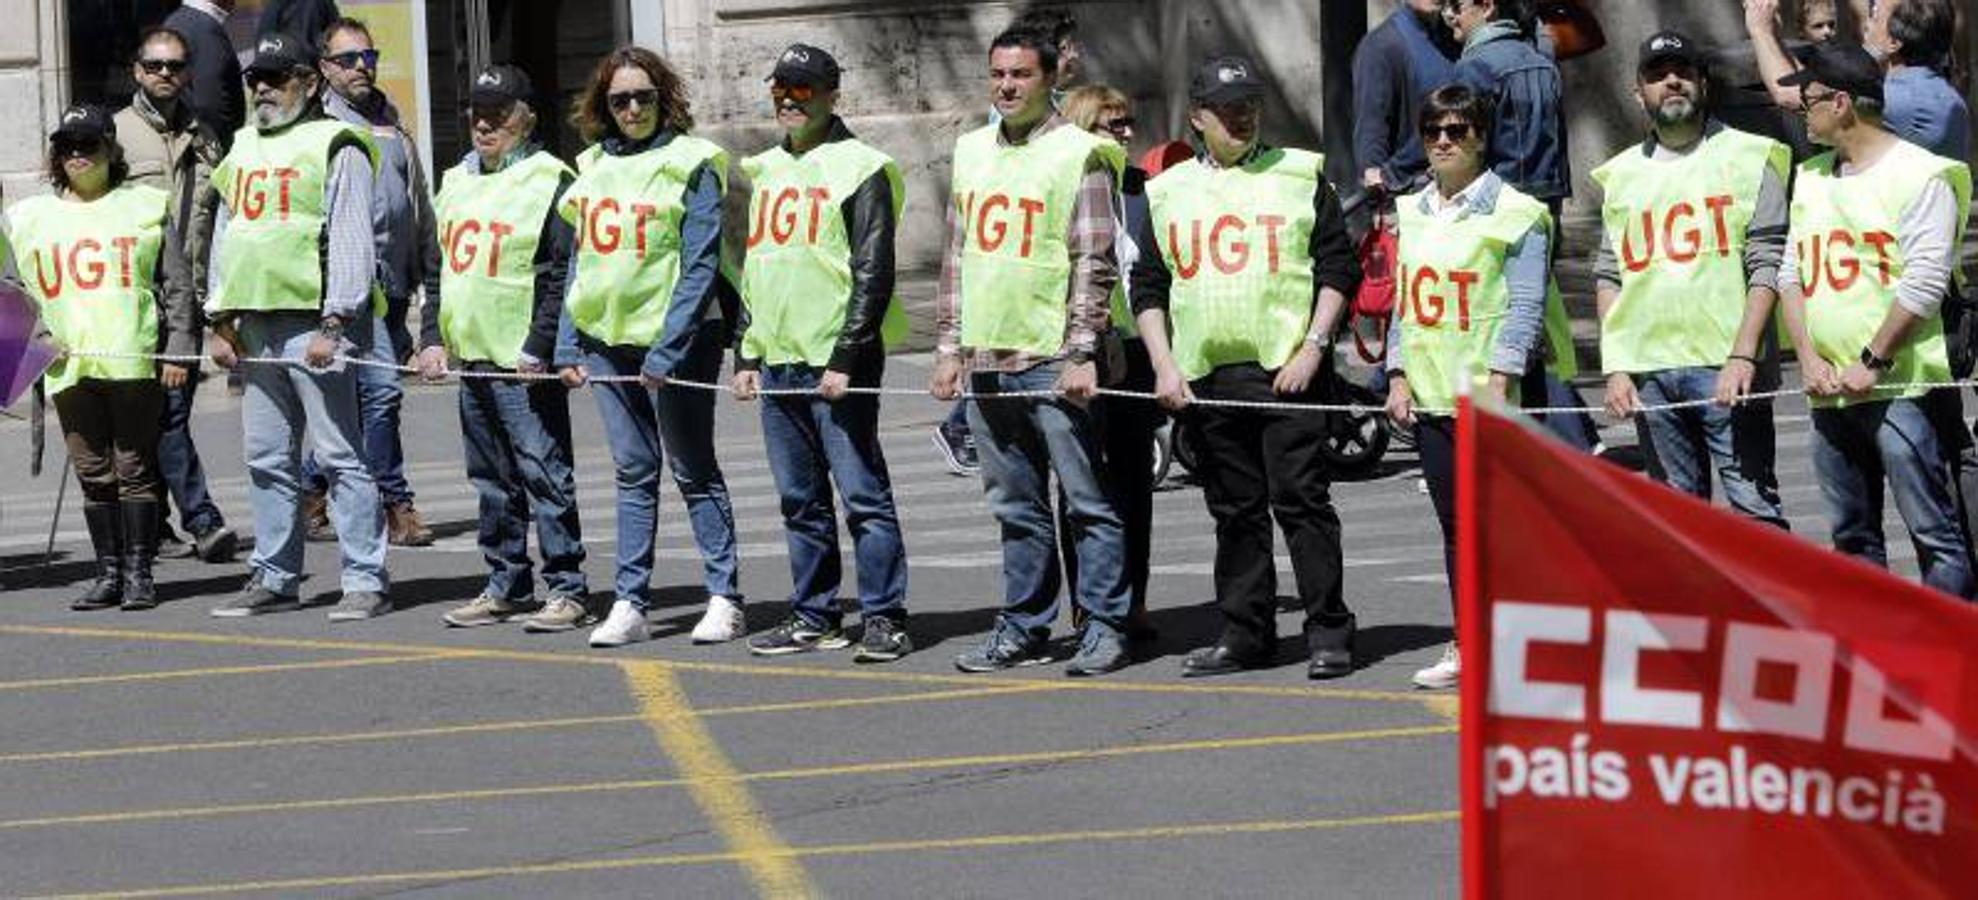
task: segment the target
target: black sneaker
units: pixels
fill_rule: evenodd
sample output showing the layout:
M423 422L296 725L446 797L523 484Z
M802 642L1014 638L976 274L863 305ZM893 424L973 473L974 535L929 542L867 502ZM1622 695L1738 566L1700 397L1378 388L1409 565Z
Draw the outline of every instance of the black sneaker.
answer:
M1042 642L1025 643L1000 626L986 637L981 645L956 657L954 664L961 672L982 673L1045 663L1051 661L1051 655Z
M973 477L979 473L979 460L972 433L968 428L953 428L945 421L936 426L933 440L953 475L964 477Z
M238 549L238 537L234 531L224 526L217 526L195 534L194 547L198 558L207 563L224 563L232 560Z
M863 633L854 661L860 663L875 663L895 661L913 651L913 642L903 627L904 623L885 616L874 616L864 620Z
M772 630L750 639L748 643L751 654L766 656L785 655L823 649L830 650L841 649L851 644L839 626L816 626L798 616L791 616Z
M210 610L210 616L223 618L244 617L297 610L302 607L299 597L279 595L269 590L257 582L248 586L236 597Z

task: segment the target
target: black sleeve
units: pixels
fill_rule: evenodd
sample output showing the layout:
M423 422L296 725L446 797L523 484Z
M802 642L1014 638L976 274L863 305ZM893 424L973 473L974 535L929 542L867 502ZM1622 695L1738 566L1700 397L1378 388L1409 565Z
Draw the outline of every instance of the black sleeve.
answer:
M1367 169L1385 166L1394 149L1390 145L1390 117L1396 114L1395 94L1398 86L1405 83L1388 63L1393 53L1384 39L1385 31L1377 29L1356 49L1352 63L1354 114L1352 140L1356 162L1355 179Z
M565 174L547 211L534 260L535 270L534 313L530 332L523 345L523 352L548 364L553 358L575 239L574 227L559 214L562 196L575 178Z
M843 205L851 251L852 288L845 319L828 367L848 374L882 351L881 325L893 297L895 282L895 246L896 228L891 181L884 170L869 177Z
M1156 238L1149 205L1143 190L1125 195L1126 226L1139 252L1128 275L1128 301L1135 316L1149 309L1167 310L1172 279Z
M424 272L422 278L423 298L420 308L420 334L418 345L420 349L441 345L444 341L439 329L440 311L442 303L440 265L432 265ZM433 238L437 244L437 235Z
M1362 276L1357 251L1350 236L1340 200L1332 185L1321 176L1315 198L1315 223L1308 249L1313 261L1315 288L1334 288L1350 298L1356 291Z

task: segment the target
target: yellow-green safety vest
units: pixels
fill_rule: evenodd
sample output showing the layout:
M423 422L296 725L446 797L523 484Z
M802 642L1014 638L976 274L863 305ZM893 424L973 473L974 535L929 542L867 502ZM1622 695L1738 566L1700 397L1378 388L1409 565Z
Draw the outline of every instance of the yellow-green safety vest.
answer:
M1604 191L1601 220L1619 269L1621 288L1617 299L1601 323L1601 360L1605 371L1637 373L1685 367L1720 367L1731 352L1743 317L1748 290L1744 262L1747 234L1765 173L1769 170L1784 184L1790 176L1790 149L1777 141L1726 128L1704 139L1693 151L1679 159L1656 160L1632 146L1592 172Z
M1118 177L1125 167L1125 152L1116 142L1099 138L1072 125L1062 125L1018 147L999 143L997 124L961 135L954 150L952 200L962 243L959 279L962 345L976 349L1021 351L1041 355L1054 354L1063 346L1072 269L1068 239L1076 197L1088 163L1097 157Z
M565 193L558 212L575 227L578 253L566 309L577 330L609 346L650 346L659 341L681 267L682 223L685 213L685 192L694 171L706 164L717 177L718 189L725 193L728 157L714 142L679 134L660 146L626 156L609 155L596 145L578 157L578 176Z
M1397 282L1401 346L1408 384L1415 406L1443 411L1455 407L1458 377L1476 380L1485 376L1510 302L1504 267L1510 249L1535 228L1551 229L1551 215L1543 203L1503 184L1491 215L1471 214L1450 222L1422 210L1425 198L1438 188L1432 185L1397 202L1398 223ZM1516 401L1516 380L1510 396ZM1548 309L1557 301L1549 297Z
M263 133L251 126L240 130L228 155L217 166L210 181L229 211L224 238L216 250L220 276L218 290L208 298L208 309L217 312L239 311L320 310L324 295L327 215L326 194L333 156L348 144L362 148L371 166L377 166L378 150L368 131L331 118L302 122L273 133Z
M1900 217L1931 179L1944 178L1957 198L1958 247L1968 218L1972 189L1971 172L1966 165L1899 140L1883 158L1864 172L1841 176L1835 153L1822 154L1801 164L1794 184L1789 233L1798 264L1799 287L1805 298L1805 323L1819 356L1840 369L1856 362L1894 305L1905 262L1898 238ZM1880 385L1865 398L1813 397L1808 402L1817 407L1836 407L1858 402L1920 396L1927 391L1899 385L1948 382L1951 377L1941 315L1932 317L1917 328L1907 343L1895 352L1893 368L1880 376Z
M883 172L891 188L893 218L898 222L905 203L905 185L896 161L856 139L846 139L821 145L798 157L779 146L743 160L741 166L753 186L741 292L751 319L742 341L742 355L769 364L804 363L821 369L827 366L843 328L853 285L848 225L843 213L844 204L874 175ZM881 343L891 347L906 335L909 322L902 304L890 298L881 323Z
M1168 310L1174 359L1185 377L1194 380L1225 364L1254 363L1274 371L1290 361L1310 329L1315 295L1310 242L1316 223L1314 196L1322 180L1323 156L1296 149L1269 149L1238 168L1217 169L1191 159L1148 184L1151 224L1172 281Z
M84 202L46 194L23 200L10 209L8 242L15 248L17 269L30 295L39 303L41 318L57 342L66 349L124 354L157 353L160 319L155 275L164 240L170 195L162 190L128 182L94 201ZM43 376L49 395L60 394L83 379L135 380L156 378L152 360L68 357L55 361Z
M575 174L551 153L538 151L494 173L483 173L466 161L447 172L434 203L442 258L439 330L447 350L457 359L514 367L533 323L536 276L535 262L543 224L561 184Z

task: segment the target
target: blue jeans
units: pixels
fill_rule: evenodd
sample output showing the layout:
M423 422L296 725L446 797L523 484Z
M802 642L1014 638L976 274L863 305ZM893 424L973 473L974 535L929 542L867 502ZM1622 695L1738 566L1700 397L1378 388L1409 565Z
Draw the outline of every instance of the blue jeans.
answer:
M196 367L182 388L166 390L158 446L158 463L161 477L169 493L172 504L179 510L180 528L194 536L225 526L224 516L210 497L201 460L188 431L191 409L198 382Z
M709 594L739 599L738 564L732 501L715 453L715 392L671 385L657 393L658 427L673 480L685 503L696 547L703 561L704 587ZM719 380L724 349L720 327L711 322L703 322L672 375L691 381L713 384Z
M842 616L836 598L842 577L836 517L831 493L834 480L846 511L846 527L853 538L861 616L904 618L907 586L906 555L886 464L877 434L879 404L876 395L851 395L832 403L816 396L763 397L761 414L768 459L778 487L790 556L793 589L790 600L794 613L813 625L837 626ZM803 363L762 367L762 386L767 389L812 389L818 384L819 371Z
M1052 508L1051 474L1056 475L1067 504L1066 519L1073 530L1079 574L1074 600L1087 611L1089 623L1123 634L1130 596L1124 574L1125 541L1122 522L1095 465L1101 458L1093 412L1062 399L991 399L969 403L969 421L976 438L986 498L1001 528L1005 600L998 627L1011 631L1018 640L1034 646L1047 638L1054 618L1060 571ZM976 395L1052 389L1062 365L1048 362L1017 373L978 372L971 375L970 388Z
M662 448L677 455L671 461L676 482L685 497L697 547L703 561L707 591L735 598L737 574L733 520L726 487L713 456L712 395L701 391L705 403L696 403L686 388L674 387L657 393L639 384L603 383L592 385L617 471L617 551L616 598L645 610L653 564ZM584 342L584 363L594 376L638 375L647 351L641 347L610 347ZM689 378L684 363L676 374Z
M1758 399L1732 408L1716 405L1643 413L1642 419L1663 477L1670 486L1707 501L1712 496L1711 473L1713 467L1730 507L1742 515L1783 528L1789 527L1783 514L1774 468L1776 450L1772 402ZM1711 367L1685 367L1632 375L1641 403L1653 405L1713 399L1719 370Z
M342 557L341 585L344 591L385 591L389 584L385 568L386 524L375 483L356 451L361 442L355 374L346 363L325 371L295 366L252 365L243 367L243 442L255 536L250 568L255 578L269 590L289 597L297 593L302 571L305 538L300 522L302 483L299 449L305 432L328 478L331 521L335 528ZM245 356L276 356L299 360L318 327L314 316L244 313L237 325Z
M1916 548L1925 584L1959 597L1969 597L1974 586L1963 531L1957 520L1952 494L1952 474L1927 411L1920 399L1896 399L1812 410L1814 467L1832 524L1832 539L1836 549L1886 568L1886 545L1881 526L1885 477Z
M412 502L414 496L404 473L404 458L400 436L400 415L403 399L401 373L396 370L374 366L356 367L358 401L361 420L363 457L376 482L383 502L389 507ZM405 357L388 317L366 316L368 327L351 329L353 339L362 358L394 366ZM313 490L323 490L326 482L318 469L313 455L306 455L304 463L305 478Z
M467 475L479 498L479 545L491 572L484 594L508 600L526 600L535 591L527 538L531 518L535 522L544 580L550 592L582 601L589 591L582 568L586 554L582 543L572 464L572 437L567 388L553 382L528 383L471 379L462 382L458 395Z

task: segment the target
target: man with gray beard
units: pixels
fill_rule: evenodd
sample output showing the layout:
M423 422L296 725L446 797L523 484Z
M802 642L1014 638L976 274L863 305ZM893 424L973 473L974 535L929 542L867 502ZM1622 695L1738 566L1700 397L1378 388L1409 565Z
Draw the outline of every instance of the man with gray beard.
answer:
M1790 154L1786 145L1726 127L1708 114L1706 59L1689 36L1666 30L1646 40L1639 51L1636 95L1653 128L1648 137L1597 168L1591 177L1603 189L1603 240L1594 266L1601 327L1601 359L1608 374L1606 406L1615 417L1635 417L1652 448L1657 478L1694 496L1710 498L1712 469L1731 507L1745 516L1786 528L1774 471L1775 443L1771 402L1746 396L1778 385L1777 337L1769 331L1787 228ZM1715 401L1708 405L1673 409L1645 409L1688 401Z
M389 611L385 522L375 481L362 461L356 373L337 357L361 357L369 349L375 256L371 213L377 149L368 131L324 116L316 52L294 35L262 37L245 75L252 97L252 120L214 171L211 184L222 200L215 221L208 310L214 324L207 351L218 364L232 369L244 357L281 357L302 365L250 365L244 369L243 439L256 539L248 583L239 596L212 610L215 617L240 617L298 609L304 547L299 511L302 493L299 449L305 428L319 466L329 475L331 516L342 552L341 601L328 615L332 621L367 619Z

